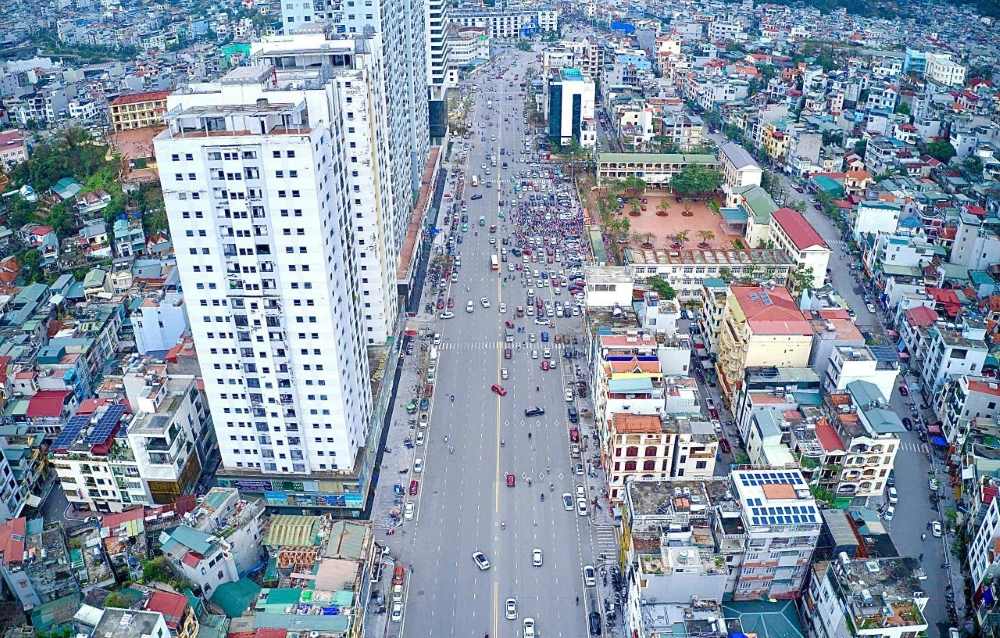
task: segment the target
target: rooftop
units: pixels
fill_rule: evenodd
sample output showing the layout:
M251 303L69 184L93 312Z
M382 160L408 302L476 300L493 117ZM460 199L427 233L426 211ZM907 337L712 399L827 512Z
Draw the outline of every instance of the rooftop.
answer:
M708 509L715 505L735 504L729 491L729 480L724 477L696 480L674 478L664 479L631 479L626 484L626 500L632 511L632 518L644 517L660 517L666 519L682 516L686 519L692 516L708 517Z
M829 246L808 220L799 212L790 208L780 208L772 213L772 220L778 224L796 247L800 250L805 250L817 247L829 249Z
M665 164L669 165L700 164L713 165L717 164L716 156L709 154L664 154L642 153L599 153L598 158L599 163L638 164Z
M160 613L112 608L106 608L93 634L93 638L141 638L152 636L157 623L161 617Z
M787 335L813 335L812 328L786 289L782 287L734 286L732 292L751 330L756 334Z
M921 580L924 573L917 559L910 557L895 557L867 560L835 560L830 563L828 574L838 595L844 603L855 627L861 629L912 627L926 628L926 620L923 616L922 609L927 599Z

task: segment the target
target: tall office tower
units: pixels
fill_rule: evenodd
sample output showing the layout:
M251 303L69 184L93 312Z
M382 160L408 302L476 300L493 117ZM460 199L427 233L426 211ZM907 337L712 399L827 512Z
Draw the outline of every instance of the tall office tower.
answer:
M446 0L425 0L426 34L427 83L429 90L429 134L432 141L439 144L447 132L447 105L445 101L450 57L448 4Z
M396 205L411 204L420 185L420 179L429 150L427 64L424 0L365 0L363 4L354 0L289 0L282 3L282 21L285 33L290 34L312 24L321 23L331 26L339 34L359 35L374 32L381 37L385 94L389 109L388 121L390 133L389 145ZM400 214L399 243L405 235L407 217Z
M357 474L373 411L365 342L365 253L380 207L392 206L389 194L359 194L361 172L370 170L375 183L381 165L361 153L376 154L375 148L352 147L378 125L380 97L365 75L381 70L376 46L368 48L363 39L326 40L321 33L259 44L252 66L236 68L216 83L190 85L168 98L167 127L154 141L168 215L207 394L223 460L220 482L252 491L282 490L291 504L358 504L363 498ZM312 480L288 483L280 481L297 477Z

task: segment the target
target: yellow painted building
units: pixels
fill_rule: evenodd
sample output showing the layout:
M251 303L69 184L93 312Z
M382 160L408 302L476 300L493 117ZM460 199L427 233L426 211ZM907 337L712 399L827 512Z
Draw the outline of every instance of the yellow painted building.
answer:
M785 131L778 127L773 123L768 123L763 127L762 134L762 145L765 151L771 158L779 160L783 159L787 154L790 138L789 134Z
M116 132L141 128L163 126L167 100L170 91L154 91L121 96L113 100L109 105L109 114L113 129Z
M812 328L786 289L782 287L732 286L719 330L717 370L722 398L731 406L742 384L746 367L808 367L813 337Z

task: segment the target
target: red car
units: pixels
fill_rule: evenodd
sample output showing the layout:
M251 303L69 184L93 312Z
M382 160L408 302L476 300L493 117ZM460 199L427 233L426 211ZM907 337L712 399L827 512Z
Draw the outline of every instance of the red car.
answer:
M505 388L497 384L493 384L491 387L491 391L498 395L502 397L506 396L507 392Z
M419 490L419 482L416 480L411 480L409 487L409 495L413 496L417 495Z
M732 450L731 446L727 439L723 438L719 438L719 446L722 451L727 454L730 454Z
M506 473L505 478L507 487L515 487L516 483L516 476L512 473Z
M449 297L447 301L447 307L450 309L454 307L454 299L450 297Z
M569 429L569 435L571 442L575 443L579 443L579 430L575 427Z
M512 349L510 348L504 348L503 355L505 360L510 360L512 357Z
M546 371L550 370L551 368L550 360L544 359L541 362L541 370Z
M445 305L445 302L443 298L440 298L437 300L436 307L439 311L440 310L444 309Z
M902 396L908 396L909 393L908 388L906 385L900 385L899 387L899 391Z

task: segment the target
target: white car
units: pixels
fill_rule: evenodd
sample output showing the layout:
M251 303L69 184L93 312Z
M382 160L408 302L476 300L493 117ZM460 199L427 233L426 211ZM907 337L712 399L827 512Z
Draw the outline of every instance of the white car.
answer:
M505 602L505 618L509 620L517 620L517 606L515 598L508 598Z
M413 465L413 469L414 473L421 473L423 469L423 463L422 458L418 457L414 459Z
M583 485L576 485L576 495L577 499L586 499L586 493L585 489Z
M568 403L572 403L574 399L574 396L572 391L568 390L566 390L564 394L565 401Z
M454 317L454 313L450 311L444 311L439 315L440 319L446 320Z
M931 525L932 535L937 538L942 537L943 533L943 529L942 525L940 521L934 520Z
M488 299L489 298L483 297L479 300L483 308L488 308L490 307L490 303Z
M543 559L542 550L539 548L534 548L532 551L532 565L536 567L541 567L543 563Z
M506 304L504 303L500 303L498 307L498 309L501 314L505 314L507 310Z
M404 508L404 520L412 520L414 517L414 502L406 502Z
M534 359L538 359L538 351L536 350L532 350L531 353L531 358Z
M588 516L588 508L586 499L582 498L577 498L577 512L579 516Z
M543 357L547 359L551 359L551 352L550 348L544 348L543 351Z
M474 312L474 305L472 301L471 300L467 302L466 307L466 313L470 313Z
M523 638L535 638L535 622L533 618L524 618L523 621Z
M420 446L424 444L425 440L425 436L423 432L418 431L415 438L415 445Z
M870 302L866 303L866 305L867 310L871 313L874 314L876 313L876 308L874 304Z
M586 587L596 587L596 572L594 567L590 565L585 565L582 570L584 583Z
M392 605L391 617L391 621L397 623L401 622L403 613L403 607L402 603L397 602Z
M887 491L887 499L890 504L894 504L898 503L898 495L897 491L895 487L889 487Z
M889 505L885 510L883 514L883 519L886 521L892 521L894 517L895 509L893 505Z
M481 571L485 571L489 569L491 565L488 559L484 553L477 551L472 554L472 557L477 566Z
M562 499L563 505L565 510L569 511L573 511L574 507L574 503L572 495L569 493L562 493Z

